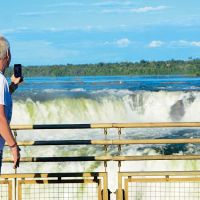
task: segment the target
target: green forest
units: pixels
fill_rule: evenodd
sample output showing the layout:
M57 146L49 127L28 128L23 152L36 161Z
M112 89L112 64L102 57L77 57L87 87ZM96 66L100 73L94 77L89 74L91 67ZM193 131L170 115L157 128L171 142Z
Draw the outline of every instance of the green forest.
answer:
M46 76L106 76L106 75L110 76L119 75L183 75L200 76L200 59L191 59L186 61L180 60L158 61L150 61L142 60L139 62L131 62L109 63L85 64L76 65L70 64L62 65L40 66L27 66L23 67L23 77ZM11 67L7 70L6 75L10 76L13 72L13 68Z

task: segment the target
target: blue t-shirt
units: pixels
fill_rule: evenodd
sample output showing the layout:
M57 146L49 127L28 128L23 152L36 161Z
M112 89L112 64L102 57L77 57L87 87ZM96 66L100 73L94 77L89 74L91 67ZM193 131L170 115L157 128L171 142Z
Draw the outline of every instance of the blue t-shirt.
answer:
M4 75L0 72L0 104L3 105L4 105L5 113L8 123L10 123L12 115L12 99L10 91L9 93L9 88L8 83ZM3 148L5 143L5 141L0 135L0 152ZM0 125L1 127L1 123Z

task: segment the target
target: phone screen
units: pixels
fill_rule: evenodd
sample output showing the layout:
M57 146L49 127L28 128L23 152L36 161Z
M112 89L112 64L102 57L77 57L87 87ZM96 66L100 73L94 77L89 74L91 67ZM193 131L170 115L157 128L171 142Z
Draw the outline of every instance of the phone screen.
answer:
M21 77L22 77L22 68L21 64L15 64L14 67L14 75L16 78Z

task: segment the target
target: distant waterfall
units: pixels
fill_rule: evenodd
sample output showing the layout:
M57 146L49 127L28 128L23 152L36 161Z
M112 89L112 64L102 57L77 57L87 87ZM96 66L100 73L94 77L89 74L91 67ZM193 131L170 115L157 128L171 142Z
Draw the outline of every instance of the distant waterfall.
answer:
M122 91L103 91L95 93L82 95L77 97L61 97L50 100L36 101L30 99L14 101L13 117L12 122L14 124L21 124L22 122L26 124L39 123L89 123L96 122L94 123L103 122L153 122L188 121L200 121L200 92L191 91L189 92L173 92L161 91L157 92L143 91L133 92L126 90Z

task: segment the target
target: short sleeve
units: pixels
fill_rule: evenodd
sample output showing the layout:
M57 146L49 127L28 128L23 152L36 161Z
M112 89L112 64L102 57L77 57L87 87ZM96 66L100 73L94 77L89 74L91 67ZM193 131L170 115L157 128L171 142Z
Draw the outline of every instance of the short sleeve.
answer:
M1 73L0 76L0 103L1 105L5 105L5 97L4 99L5 95L5 84L4 77L2 77Z

